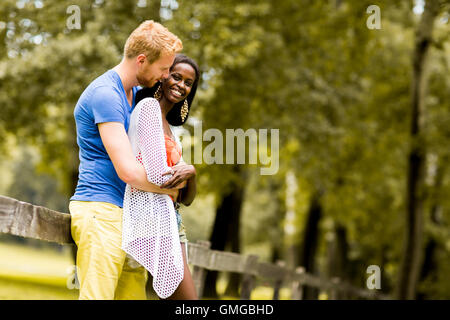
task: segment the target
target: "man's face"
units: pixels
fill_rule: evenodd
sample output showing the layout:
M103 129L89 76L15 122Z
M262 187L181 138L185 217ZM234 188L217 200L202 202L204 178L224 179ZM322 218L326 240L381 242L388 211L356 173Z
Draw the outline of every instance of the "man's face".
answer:
M169 73L169 70L172 65L175 58L175 54L164 54L157 60L150 65L144 55L142 60L138 56L138 69L136 77L138 81L139 85L147 87L152 87L159 81L168 77Z

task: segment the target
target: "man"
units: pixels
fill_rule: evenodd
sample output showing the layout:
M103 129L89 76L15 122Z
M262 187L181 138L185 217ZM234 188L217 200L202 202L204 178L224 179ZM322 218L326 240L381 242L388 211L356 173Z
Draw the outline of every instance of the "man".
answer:
M182 42L160 24L152 21L145 21L131 33L124 46L124 57L119 64L96 79L87 87L80 97L74 110L77 132L77 140L80 150L79 179L75 193L70 200L71 226L72 236L78 248L77 255L77 273L80 284L80 299L146 299L145 287L146 279L146 271L143 267L131 268L125 252L121 248L122 224L122 210L125 187L127 183L140 190L170 194L176 198L178 190L162 189L148 182L144 167L135 160L127 134L130 116L134 103L134 98L138 85L152 87L157 81L167 78L176 53L182 50Z

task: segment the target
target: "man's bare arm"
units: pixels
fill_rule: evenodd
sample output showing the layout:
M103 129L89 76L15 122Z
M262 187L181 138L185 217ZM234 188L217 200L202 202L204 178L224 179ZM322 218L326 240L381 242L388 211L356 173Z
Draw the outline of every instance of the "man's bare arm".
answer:
M116 122L108 122L98 124L100 134L102 141L109 156L120 179L138 189L149 192L168 194L176 197L178 194L179 185L177 188L169 189L162 188L148 181L145 169L135 158L127 135L123 124Z

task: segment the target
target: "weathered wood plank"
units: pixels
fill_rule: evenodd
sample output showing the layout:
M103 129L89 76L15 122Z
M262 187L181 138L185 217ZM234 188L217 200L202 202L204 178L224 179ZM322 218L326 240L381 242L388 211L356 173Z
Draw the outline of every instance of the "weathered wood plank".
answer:
M4 196L0 196L0 232L24 237L55 242L62 244L73 244L70 229L70 214L61 213L44 207L34 205Z
M192 276L195 288L199 299L202 299L203 295L204 285L206 273L206 269L205 268L198 265L194 264L193 272ZM209 249L211 244L209 241L205 241L199 240L196 245L197 247L199 246L204 248ZM193 250L189 250L189 248L193 245L188 245L189 256L191 255L191 251L194 252L195 248L195 246Z
M258 258L260 258L256 255L249 255L247 257L244 269L244 273L241 286L241 294L240 299L243 300L250 300L251 296L251 292L253 289L255 285L255 276L256 272L255 272L258 262Z
M303 298L303 281L305 272L305 268L300 266L295 269L295 271L293 275L292 274L291 289L291 299L294 300L302 300Z
M257 264L256 271L256 275L259 277L264 278L268 280L276 281L283 280L287 275L288 277L289 270L287 270L284 266L279 264L277 265L265 262L262 262Z
M245 268L246 257L236 253L230 252L224 252L216 250L211 250L203 246L198 245L194 244L189 244L189 251L190 261L197 266L205 268L211 270L243 273Z
M245 269L247 257L241 255L237 253L229 252L223 252L215 250L210 250L210 258L209 265L212 270L232 272L243 273Z
M286 271L285 266L286 265L284 261L278 260L276 263L276 268L277 266L279 270L275 273L280 276L275 280L272 300L279 300L281 287L282 287L283 281L287 273L287 269Z

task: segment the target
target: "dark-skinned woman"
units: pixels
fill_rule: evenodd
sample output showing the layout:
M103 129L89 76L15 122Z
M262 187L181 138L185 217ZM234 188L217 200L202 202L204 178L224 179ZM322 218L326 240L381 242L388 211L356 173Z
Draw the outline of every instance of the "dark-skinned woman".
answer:
M183 162L181 143L173 131L174 127L183 125L186 121L195 95L200 75L198 66L192 59L179 53L175 58L169 72L169 76L151 88L144 88L136 93L136 106L132 113L128 134L134 153L146 170L148 180L166 190L172 190L169 194L152 193L139 190L127 185L124 201L123 238L122 247L135 262L137 267L144 267L153 275L153 286L160 299L189 300L198 299L187 261L187 242L186 233L179 211L180 203L189 206L196 196L196 167Z

